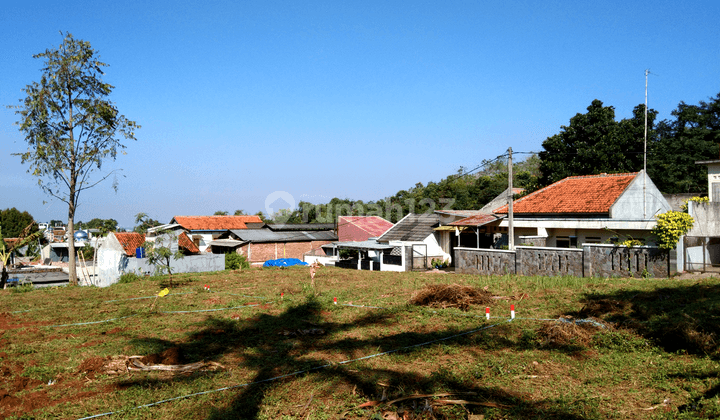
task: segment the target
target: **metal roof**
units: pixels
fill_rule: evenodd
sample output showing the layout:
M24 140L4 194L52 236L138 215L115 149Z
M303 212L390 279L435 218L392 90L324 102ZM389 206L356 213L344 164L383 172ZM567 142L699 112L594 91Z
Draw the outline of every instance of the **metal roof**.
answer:
M266 242L295 242L318 241L334 241L338 239L334 232L322 231L284 231L277 232L267 229L242 229L240 230L230 230L231 233L241 241L257 243Z
M393 246L377 242L377 240L370 240L362 241L335 242L331 244L324 245L324 247L329 247L331 246L339 248L347 249L370 250L391 250L395 247Z
M268 228L274 231L299 231L297 230L306 231L333 230L335 230L335 223L304 223L302 224L267 224Z
M378 238L378 242L400 241L419 242L423 240L433 233L433 228L439 224L440 215L429 213L417 214L411 213L402 219L380 237Z
M239 246L246 243L245 241L240 241L232 239L217 239L209 242L208 244L211 246L229 247L232 248Z

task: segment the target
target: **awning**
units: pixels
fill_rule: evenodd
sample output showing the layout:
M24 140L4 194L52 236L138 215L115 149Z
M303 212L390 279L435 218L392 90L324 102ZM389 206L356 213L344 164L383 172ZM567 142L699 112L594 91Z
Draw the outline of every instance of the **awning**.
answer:
M436 231L453 231L453 232L457 230L462 231L466 229L466 227L462 226L453 226L443 225L445 226L440 226L433 229Z
M241 241L230 239L218 239L209 242L209 245L212 246L226 247L233 248L244 244L248 241Z
M473 227L486 225L495 222L499 223L505 216L503 215L501 216L493 214L486 214L482 215L478 215L472 216L450 223L450 227L473 226Z

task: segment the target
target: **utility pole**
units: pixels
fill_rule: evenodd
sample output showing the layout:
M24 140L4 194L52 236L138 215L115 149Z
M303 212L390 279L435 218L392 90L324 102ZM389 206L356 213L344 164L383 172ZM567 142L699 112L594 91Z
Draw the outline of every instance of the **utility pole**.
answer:
M509 186L508 191L508 250L514 250L514 236L513 213L513 174L512 153L512 149L510 146L508 149L508 182Z
M645 105L644 114L645 118L644 129L644 150L643 189L643 199L644 219L647 219L647 205L646 201L647 179L647 127L648 105L648 101L647 97L648 93L648 79L649 69L645 69Z

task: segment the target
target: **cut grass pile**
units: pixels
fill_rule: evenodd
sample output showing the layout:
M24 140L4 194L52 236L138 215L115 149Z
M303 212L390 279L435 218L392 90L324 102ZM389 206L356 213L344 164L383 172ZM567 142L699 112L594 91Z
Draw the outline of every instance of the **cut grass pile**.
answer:
M457 308L466 311L473 305L483 305L492 303L492 294L486 290L481 289L468 286L463 286L456 284L435 284L428 285L413 293L410 300L411 304L443 308Z
M711 418L720 416L718 368L718 315L720 283L717 279L693 280L653 279L596 279L396 273L319 268L312 285L308 268L245 270L175 276L170 294L152 301L165 284L165 278L142 279L104 289L74 287L0 292L0 418L79 418L113 412L104 418L261 419L395 418L400 419L501 419ZM515 304L517 319L509 321L510 305ZM485 320L485 307L491 307L491 320Z

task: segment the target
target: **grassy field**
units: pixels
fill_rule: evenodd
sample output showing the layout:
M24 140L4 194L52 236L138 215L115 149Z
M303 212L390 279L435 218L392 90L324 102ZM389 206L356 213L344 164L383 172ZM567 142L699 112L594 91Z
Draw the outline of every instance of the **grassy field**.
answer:
M718 363L720 280L597 279L530 277L484 277L454 274L370 272L321 267L311 287L308 268L246 270L175 276L169 295L154 298L168 284L168 278L148 278L104 289L71 287L35 290L23 288L0 291L0 415L9 418L78 418L177 419L499 419L720 418ZM456 284L487 290L493 297L488 305L472 305L467 309L410 305L411 295L429 285ZM143 370L171 365L185 371ZM515 304L516 318L510 322L510 305ZM490 320L485 318L485 306L490 307Z

